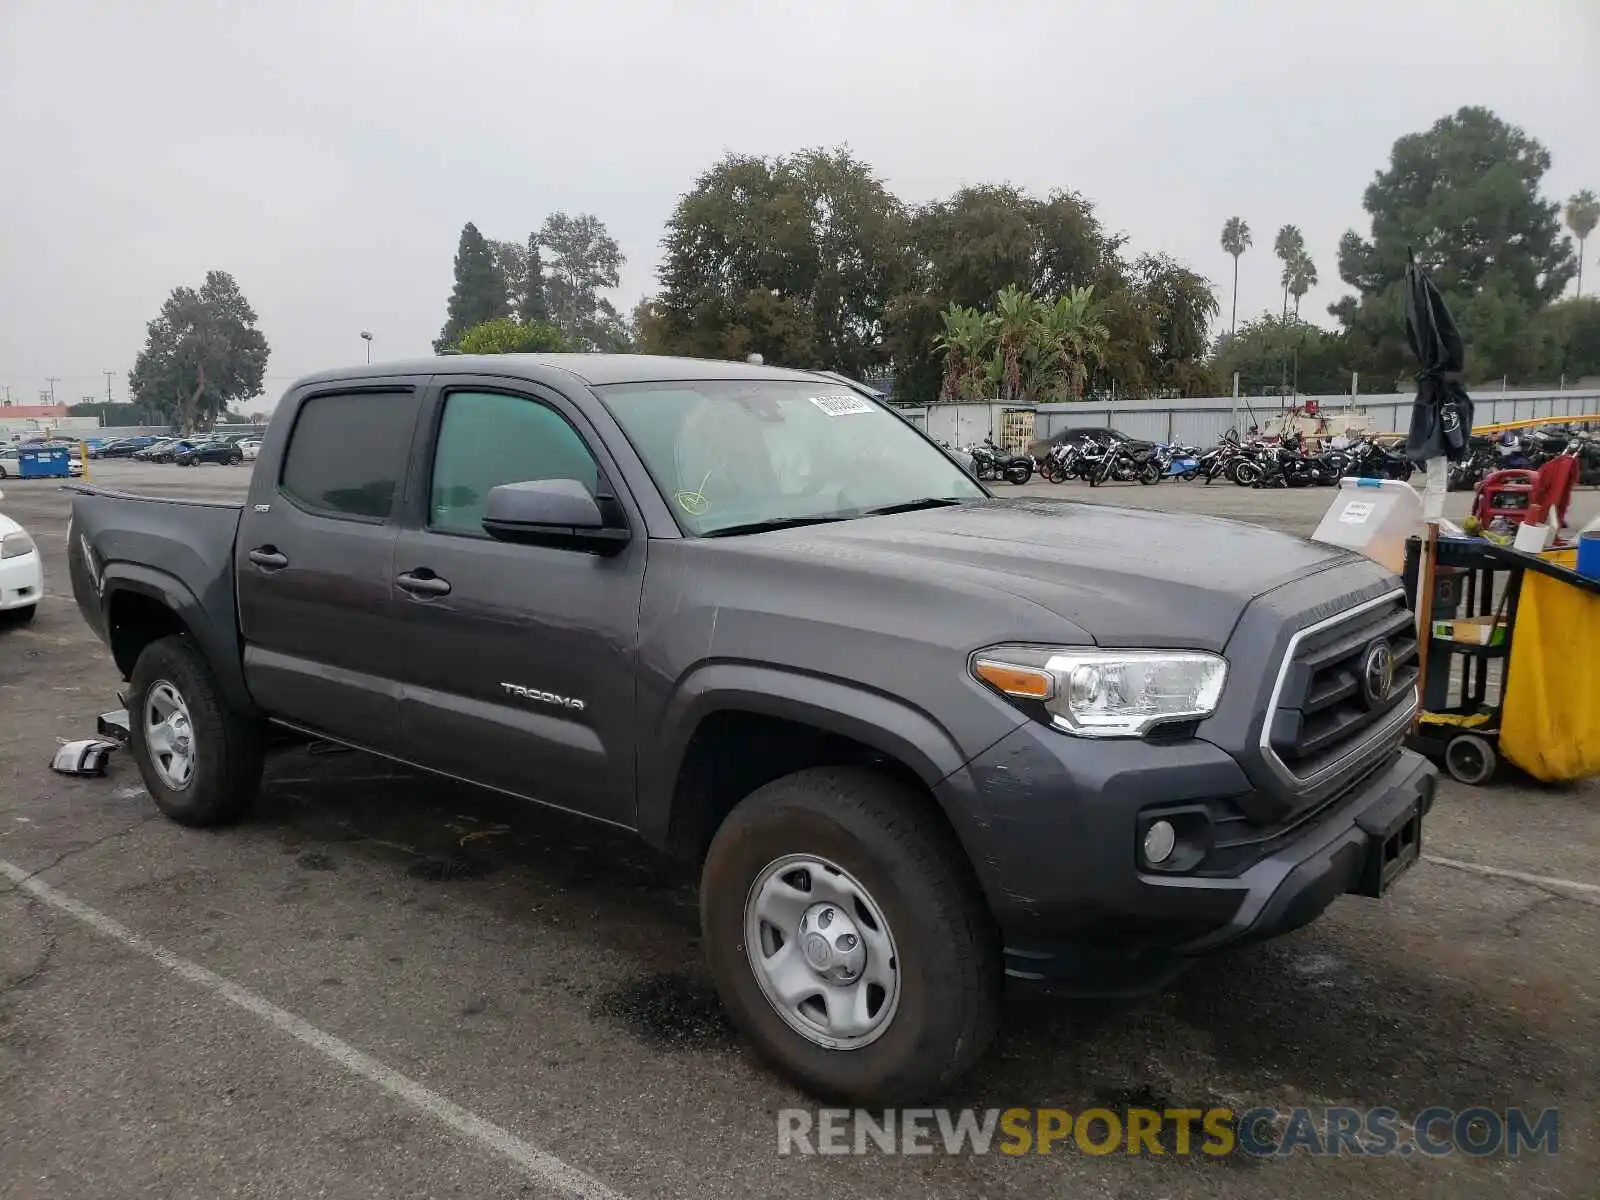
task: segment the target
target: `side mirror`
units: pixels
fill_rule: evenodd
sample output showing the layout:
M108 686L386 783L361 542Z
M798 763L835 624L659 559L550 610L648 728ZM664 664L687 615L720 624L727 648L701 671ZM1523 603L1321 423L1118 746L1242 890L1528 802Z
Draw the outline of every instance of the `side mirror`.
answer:
M571 479L551 479L499 485L489 490L482 526L491 537L506 542L576 549L607 555L619 552L632 537L628 528L606 521L599 504L582 483Z

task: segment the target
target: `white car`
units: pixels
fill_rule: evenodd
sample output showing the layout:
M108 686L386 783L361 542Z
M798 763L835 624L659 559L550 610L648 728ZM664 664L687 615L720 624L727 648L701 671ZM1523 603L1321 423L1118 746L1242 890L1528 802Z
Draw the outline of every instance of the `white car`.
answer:
M238 444L245 461L255 461L262 443L260 439L252 438L242 439Z
M31 620L42 595L43 575L40 555L32 539L17 522L0 512L0 621L21 623Z

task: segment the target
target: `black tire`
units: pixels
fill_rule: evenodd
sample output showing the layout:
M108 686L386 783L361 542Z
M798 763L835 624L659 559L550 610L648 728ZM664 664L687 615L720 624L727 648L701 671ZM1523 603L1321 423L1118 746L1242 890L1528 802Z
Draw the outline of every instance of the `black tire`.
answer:
M1003 988L999 936L965 857L929 799L884 776L861 768L808 768L762 787L739 804L718 829L703 867L700 894L703 940L710 970L725 1007L760 1055L782 1073L818 1097L887 1104L919 1102L940 1094L983 1056L996 1032ZM881 909L894 943L899 988L897 1004L877 1039L853 1049L827 1049L793 1029L768 998L746 951L745 905L763 871L788 855L815 855L857 879Z
M1047 458L1040 466L1040 474L1043 479L1052 484L1061 484L1066 478L1066 474L1058 462L1051 458Z
M1032 475L1032 468L1028 463L1009 465L1005 471L1005 478L1013 485L1020 486L1028 483Z
M241 465L244 460L242 454L236 454L229 458L229 464L235 466Z
M1141 469L1137 481L1142 485L1148 486L1161 483L1162 473L1160 466L1155 463L1148 463Z
M231 709L222 696L214 672L188 635L173 635L154 641L142 651L131 673L129 693L130 747L144 784L160 810L171 819L186 826L203 827L230 823L248 812L259 790L263 764L263 733L260 723ZM164 777L150 746L146 725L153 694L163 684L175 690L186 706L193 753L192 773L183 787L174 787Z
M1444 755L1444 764L1451 777L1468 786L1480 786L1489 782L1498 770L1498 758L1492 742L1476 734L1465 733L1454 736L1446 745Z
M1242 487L1259 487L1265 476L1265 471L1259 464L1246 460L1240 462L1232 473L1233 482Z
M0 613L0 626L8 625L19 626L31 623L37 614L38 605L36 603L28 606L6 610Z

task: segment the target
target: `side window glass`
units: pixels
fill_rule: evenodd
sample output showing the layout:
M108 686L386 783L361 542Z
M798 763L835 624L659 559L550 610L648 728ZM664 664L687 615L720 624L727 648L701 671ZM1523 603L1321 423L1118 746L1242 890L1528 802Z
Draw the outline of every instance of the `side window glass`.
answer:
M414 392L318 396L306 402L299 411L282 466L278 489L303 507L330 516L383 521L391 516L409 455L418 401Z
M434 530L483 536L482 523L489 490L502 484L569 478L581 482L592 495L596 491L598 472L594 458L572 426L559 413L533 400L495 393L455 392L447 397L436 443L430 491L429 524Z

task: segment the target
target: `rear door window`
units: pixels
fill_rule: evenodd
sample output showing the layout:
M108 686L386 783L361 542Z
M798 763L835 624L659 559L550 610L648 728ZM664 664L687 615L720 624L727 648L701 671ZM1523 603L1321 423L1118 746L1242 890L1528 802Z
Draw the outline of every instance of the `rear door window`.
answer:
M418 397L413 391L321 395L302 404L293 428L280 475L279 490L300 507L328 517L367 521L386 521L393 513L405 474L418 407Z

